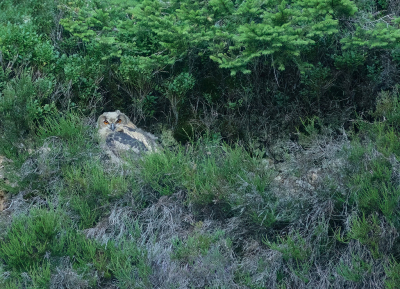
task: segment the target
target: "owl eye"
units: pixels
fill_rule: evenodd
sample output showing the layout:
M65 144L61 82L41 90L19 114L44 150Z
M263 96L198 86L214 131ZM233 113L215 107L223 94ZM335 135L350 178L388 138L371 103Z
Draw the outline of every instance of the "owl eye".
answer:
M104 120L104 124L108 125L110 123L106 120Z
M121 123L122 121L123 120L119 119L115 122L117 123Z

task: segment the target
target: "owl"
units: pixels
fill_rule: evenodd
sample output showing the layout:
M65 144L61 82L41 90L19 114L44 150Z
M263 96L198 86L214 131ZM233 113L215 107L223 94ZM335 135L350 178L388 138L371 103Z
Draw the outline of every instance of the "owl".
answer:
M114 112L106 112L99 116L97 123L99 137L103 145L112 152L113 156L119 156L121 152L131 151L139 155L148 152L158 152L158 146L156 142L157 137L149 133L144 131L133 124L125 114L118 110Z

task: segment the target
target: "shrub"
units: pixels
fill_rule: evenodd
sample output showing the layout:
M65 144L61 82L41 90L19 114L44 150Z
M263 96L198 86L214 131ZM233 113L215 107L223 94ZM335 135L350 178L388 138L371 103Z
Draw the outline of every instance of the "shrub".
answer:
M16 145L21 142L24 144L26 138L33 135L36 131L37 125L42 121L44 117L54 115L57 111L54 104L49 98L53 88L52 81L46 78L39 78L34 80L32 74L27 71L23 71L19 76L14 78L8 83L0 96L0 114L2 121L0 125L3 133L0 143L0 153L11 159L17 159L19 154L24 154L26 149L23 144L23 147Z
M26 272L33 287L49 287L51 276L50 274L58 263L59 258L69 257L69 260L73 260L74 267L84 274L91 283L95 282L90 272L92 266L102 276L107 279L116 276L122 284L130 284L133 276L138 273L144 284L148 284L147 277L149 273L149 269L146 263L145 252L137 247L134 239L122 240L116 243L110 242L106 247L94 240L86 238L83 234L73 229L72 223L63 210L51 208L49 210L42 208L32 209L28 215L22 214L16 217L0 243L0 258L6 263L6 268L12 272ZM4 275L0 275L0 284L12 285L8 282L18 280L15 275L1 279ZM132 236L141 230L137 227L131 232ZM131 288L130 285L125 285L125 288Z
M51 250L62 227L62 221L65 216L63 212L56 210L32 209L29 215L21 215L15 219L6 234L4 239L1 241L0 256L6 263L9 268L21 272L28 270L34 265L42 263L45 255L47 251Z

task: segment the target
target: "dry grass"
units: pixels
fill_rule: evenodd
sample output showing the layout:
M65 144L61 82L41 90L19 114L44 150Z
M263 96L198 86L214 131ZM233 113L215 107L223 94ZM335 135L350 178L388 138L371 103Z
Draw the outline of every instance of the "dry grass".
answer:
M76 261L66 256L54 259L49 286L53 288L89 288L95 283L98 288L266 288L374 288L383 288L387 279L386 275L393 262L390 257L398 241L398 232L392 223L382 215L370 215L365 219L372 224L369 231L355 231L355 219L362 229L363 212L352 199L353 193L349 177L360 172L359 161L352 161L360 148L350 141L344 130L340 135L327 129L307 139L307 149L292 141L278 141L269 147L270 160L244 159L246 166L240 165L238 171L223 165L239 155L237 151L231 151L214 142L182 150L178 163L172 151L163 161L176 163L163 166L150 157L147 166L158 165L156 186L141 178L146 159L123 166L110 166L110 162L94 150L92 160L71 154L65 142L56 138L49 138L21 165L20 174L26 178L35 174L49 181L47 197L36 193L28 186L9 201L9 211L13 218L26 213L36 206L48 206L48 201L64 209L75 227L83 217L71 205L74 197L93 193L97 203L101 195L94 185L104 181L121 179L121 185L110 191L117 197L106 199L89 208L94 211L103 210L92 226L81 229L88 240L95 240L104 248L111 246L118 258L110 257L109 268L119 268L123 271L102 271L89 264L86 274L74 268ZM211 203L196 203L186 189L188 178L178 171L188 172L193 160L206 171L209 158L214 158L220 169L229 168L224 174L230 178L230 186L225 182L212 184L224 192L225 198ZM123 250L133 250L136 260L119 267L117 259L126 257ZM381 158L382 154L372 149L370 154L363 157L366 165ZM171 195L161 195L166 185L171 172L175 174ZM67 172L75 170L85 173L82 177L69 179ZM386 162L397 168L398 162L393 154ZM398 183L398 174L395 168L389 180ZM202 155L211 148L213 152L205 158L205 164L197 154ZM257 187L257 177L264 178L266 186ZM281 161L271 162L272 154ZM100 172L98 181L94 172ZM120 253L117 248L124 248Z
M5 209L5 205L7 200L4 192L2 191L0 191L0 212L1 212Z

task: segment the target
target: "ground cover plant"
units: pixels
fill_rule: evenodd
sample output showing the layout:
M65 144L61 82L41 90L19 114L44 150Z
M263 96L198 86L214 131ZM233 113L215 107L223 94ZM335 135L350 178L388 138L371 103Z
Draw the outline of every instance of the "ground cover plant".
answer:
M96 0L56 1L3 0L0 7L0 288L355 288L400 288L400 163L399 126L400 4L398 0L244 1L217 0L203 1ZM135 159L126 153L116 164L100 146L95 126L97 116L106 110L124 111L135 124L158 135L161 151Z

